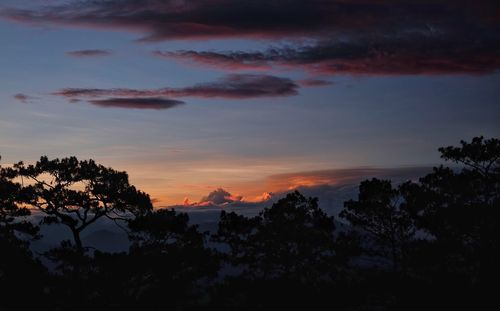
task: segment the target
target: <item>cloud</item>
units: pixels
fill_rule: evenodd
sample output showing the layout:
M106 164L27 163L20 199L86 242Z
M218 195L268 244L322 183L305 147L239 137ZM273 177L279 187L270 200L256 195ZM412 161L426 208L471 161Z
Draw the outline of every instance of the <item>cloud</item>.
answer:
M298 85L290 79L268 75L244 74L231 74L216 82L198 84L194 86L174 89L170 89L170 95L176 97L211 97L240 98L267 97L296 95L297 91Z
M247 199L242 196L235 196L230 193L222 188L218 188L212 191L208 195L203 197L200 201L192 203L190 202L189 198L186 197L181 205L170 206L170 208L198 208L209 209L232 208L245 208L262 207L267 204L273 199L273 195L270 193L265 193L253 199Z
M278 66L300 68L323 74L383 75L454 74L485 74L493 72L500 67L500 2L496 0L461 1L451 0L264 0L165 0L113 0L103 1L83 0L29 10L12 8L0 10L0 17L32 25L54 25L108 30L112 29L143 34L141 41L156 41L178 39L219 39L236 38L283 39L294 44L255 52L241 51L155 51L156 55L188 61L228 70L256 69L263 70Z
M112 54L112 52L108 50L92 49L90 50L81 50L69 51L65 53L66 55L76 57L96 57L107 56Z
M287 96L296 95L297 91L298 85L290 79L267 75L243 74L231 74L215 82L203 83L188 87L178 88L143 89L141 90L124 88L106 89L97 89L68 88L52 93L52 95L61 96L68 98L83 97L90 98L94 98L106 96L127 97L153 97L157 96L180 97L222 98L236 98L240 99L247 98L264 97Z
M15 99L23 103L28 103L32 100L37 98L30 96L29 96L25 94L21 93L18 93L13 96Z
M346 13L352 12L356 7L368 9L366 5L360 5L346 1L302 0L241 0L237 1L229 0L168 0L164 1L152 0L118 0L98 1L88 0L86 1L74 1L68 4L47 6L36 10L17 9L13 8L3 10L1 14L5 18L34 25L43 25L47 24L80 27L123 30L143 33L142 41L155 41L173 39L185 39L241 37L273 38L294 35L305 35L351 23L348 16L342 17ZM385 6L370 5L377 10ZM371 11L364 14L375 13Z
M187 63L191 62L199 65L213 67L226 70L268 70L272 68L270 62L259 56L262 53L248 52L225 52L203 51L182 50L180 51L154 51L153 55L168 59L173 59Z
M230 193L221 188L217 188L219 189L213 191L206 196L207 197L202 198L201 202L206 202L217 205L221 205L230 203L238 201L241 201L242 197L241 196L237 197L233 197Z
M347 33L355 31L390 32L398 28L410 29L429 25L449 29L459 24L484 23L498 23L498 0L481 0L465 5L463 1L449 0L378 0L244 0L189 0L111 0L103 1L85 0L75 1L64 4L51 5L32 10L11 8L2 10L0 15L5 18L34 25L57 25L118 30L143 33L142 41L152 41L176 39L223 38L239 38L243 37L260 38L280 38L322 36L326 33Z
M107 108L117 108L140 109L151 109L160 110L173 108L185 104L181 101L163 98L106 98L108 99L96 100L89 100L90 103L96 106Z
M292 191L298 190L306 196L319 197L319 206L332 215L337 215L342 208L345 201L352 199L357 195L360 182L367 179L375 178L391 180L395 185L410 180L414 181L432 171L432 167L408 167L386 168L362 167L360 168L334 169L289 173L270 176L258 182L262 187L271 192L263 192L263 194L253 198L248 198L241 196L235 196L221 188L214 190L197 202L192 203L187 197L183 203L168 207L187 211L199 209L206 211L224 209L243 213L254 214L265 207L269 207L275 202Z
M432 29L400 33L389 35L355 35L343 40L339 39L321 40L309 45L293 46L286 46L278 48L270 48L264 51L251 52L241 51L210 52L202 51L188 51L162 52L161 56L221 69L236 70L253 68L258 69L267 69L275 67L296 68L304 69L310 72L326 75L344 74L359 75L424 75L447 74L485 74L492 73L500 68L500 26L497 33L491 33L480 30L472 30L454 34L448 33L434 33Z

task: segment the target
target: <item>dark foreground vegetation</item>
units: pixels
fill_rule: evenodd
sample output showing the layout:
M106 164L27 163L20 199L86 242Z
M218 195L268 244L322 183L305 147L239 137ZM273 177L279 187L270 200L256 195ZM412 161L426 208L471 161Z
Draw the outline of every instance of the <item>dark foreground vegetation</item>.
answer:
M253 218L222 211L217 232L210 234L191 224L188 215L171 210L153 210L149 196L129 184L127 174L94 163L73 158L50 160L44 157L34 165L17 164L0 170L0 310L28 310L33 307L42 310L234 310L286 309L389 310L445 310L462 309L481 310L490 297L494 299L499 275L500 201L500 140L478 137L457 147L440 148L441 155L452 167L438 167L419 180L395 185L386 180L371 179L360 183L358 199L348 201L336 221L319 209L317 199L304 197L298 192L291 193ZM127 253L106 253L85 247L80 234L100 219L112 219L127 232L132 245ZM41 255L30 252L30 242L41 238L38 225L26 217L33 211L43 214L42 223L64 225L72 232L72 239ZM40 261L49 259L55 264L55 269L47 269ZM339 229L339 221L347 224Z

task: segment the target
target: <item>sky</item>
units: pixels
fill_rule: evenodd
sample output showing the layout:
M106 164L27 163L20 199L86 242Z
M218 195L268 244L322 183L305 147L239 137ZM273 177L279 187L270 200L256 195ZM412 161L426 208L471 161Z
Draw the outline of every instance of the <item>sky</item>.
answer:
M128 172L132 183L151 195L156 206L184 205L195 206L264 202L274 194L302 187L332 186L375 176L404 176L414 178L421 168L441 164L437 147L457 144L475 136L498 137L500 133L500 7L499 1L423 0L191 0L24 1L0 0L0 153L3 164L35 161L41 156L91 158L104 165Z

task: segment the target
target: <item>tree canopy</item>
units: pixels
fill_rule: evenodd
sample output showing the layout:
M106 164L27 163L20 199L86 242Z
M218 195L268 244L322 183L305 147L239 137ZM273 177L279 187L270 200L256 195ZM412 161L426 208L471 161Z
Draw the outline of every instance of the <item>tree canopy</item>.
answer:
M305 197L298 192L293 192L264 210L256 217L250 218L234 213L222 212L215 240L228 245L230 249L229 258L233 264L245 266L245 274L253 278L281 278L307 282L312 280L331 279L335 277L335 268L337 264L345 259L336 243L334 219L318 207L317 199Z
M127 220L132 216L144 214L152 210L151 200L147 194L138 190L129 182L127 173L118 171L97 164L92 160L79 161L76 157L50 160L46 157L42 157L33 165L26 165L22 162L17 163L10 171L13 176L22 178L27 182L21 186L22 203L36 209L45 215L43 219L43 224L62 224L69 228L73 236L74 245L78 252L84 253L84 247L80 236L82 231L101 218L107 218L114 221Z

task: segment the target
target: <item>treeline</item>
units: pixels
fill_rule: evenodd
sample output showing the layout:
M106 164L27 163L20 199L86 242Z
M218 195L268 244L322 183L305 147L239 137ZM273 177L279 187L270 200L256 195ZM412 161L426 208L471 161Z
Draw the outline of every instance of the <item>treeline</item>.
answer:
M450 167L440 166L419 180L394 185L388 180L371 179L360 183L358 199L346 201L337 221L318 207L318 200L293 192L252 218L233 213L221 212L217 233L200 232L198 226L190 224L188 215L171 210L154 210L149 196L129 184L127 174L87 161L70 158L50 160L43 156L35 165L27 165L21 162L9 167L0 167L0 310L23 310L34 307L44 310L129 310L212 310L312 309L366 310L479 309L490 298L494 298L494 284L498 282L500 224L500 140L478 137L457 147L439 148L442 158L452 163ZM127 253L106 253L88 248L82 242L81 233L101 219L111 219L127 231L132 245ZM73 238L37 257L30 250L30 242L40 238L40 224L67 226ZM27 218L34 209L43 216L41 223L34 223ZM40 258L50 259L57 267L49 271L41 262Z

